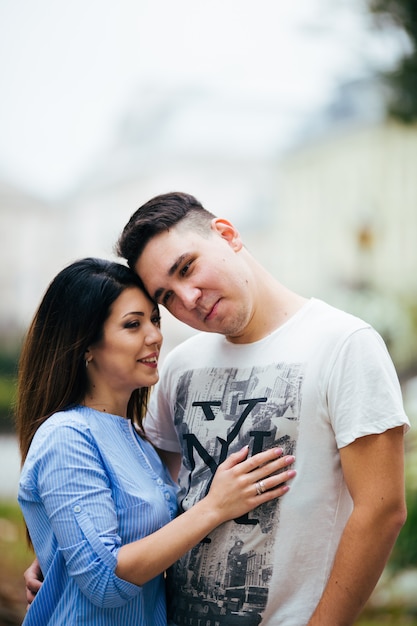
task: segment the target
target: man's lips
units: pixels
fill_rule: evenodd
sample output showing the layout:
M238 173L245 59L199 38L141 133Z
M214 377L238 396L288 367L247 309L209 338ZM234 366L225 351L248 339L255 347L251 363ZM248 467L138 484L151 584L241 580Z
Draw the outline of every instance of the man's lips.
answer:
M217 308L220 301L220 300L221 299L217 300L209 310L209 312L205 315L204 320L205 321L210 321L216 314Z

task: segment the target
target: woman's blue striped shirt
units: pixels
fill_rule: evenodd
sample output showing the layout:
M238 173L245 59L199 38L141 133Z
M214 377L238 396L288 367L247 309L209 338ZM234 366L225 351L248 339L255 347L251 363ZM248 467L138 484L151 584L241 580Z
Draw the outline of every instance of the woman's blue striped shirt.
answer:
M121 546L152 533L173 519L177 513L176 487L152 446L137 435L130 420L80 406L52 415L37 431L22 470L18 498L44 577L44 582L25 617L24 626L92 625L97 626L166 626L166 613L164 580L162 574L140 587L121 579L115 575L118 552Z

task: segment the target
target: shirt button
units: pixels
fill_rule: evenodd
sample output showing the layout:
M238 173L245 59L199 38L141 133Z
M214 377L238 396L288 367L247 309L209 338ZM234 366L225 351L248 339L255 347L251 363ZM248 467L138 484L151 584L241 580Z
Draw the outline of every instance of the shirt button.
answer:
M73 509L75 513L79 513L81 511L81 507L78 505L74 506L74 509Z
M170 494L169 493L165 493L165 499L168 500L170 499Z
M160 478L157 479L157 484L160 485L164 484L163 483L163 480Z

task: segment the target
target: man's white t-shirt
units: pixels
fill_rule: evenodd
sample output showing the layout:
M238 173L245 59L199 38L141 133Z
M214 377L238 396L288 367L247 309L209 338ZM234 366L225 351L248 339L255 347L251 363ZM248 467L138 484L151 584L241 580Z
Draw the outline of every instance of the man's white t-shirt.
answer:
M398 378L383 341L373 328L361 320L312 298L303 308L270 335L252 344L232 344L219 334L199 333L173 350L166 358L159 383L152 398L145 424L147 434L159 449L182 452L179 500L180 508L185 511L206 494L217 466L230 454L248 444L250 455L274 446L281 446L286 454L295 454L297 475L290 483L290 491L282 497L259 507L242 518L223 524L175 565L167 582L172 602L172 623L191 626L195 624L255 626L261 625L301 626L307 622L319 600L329 575L341 534L352 509L352 502L344 481L338 449L365 435L380 433L397 426L409 424L403 408Z

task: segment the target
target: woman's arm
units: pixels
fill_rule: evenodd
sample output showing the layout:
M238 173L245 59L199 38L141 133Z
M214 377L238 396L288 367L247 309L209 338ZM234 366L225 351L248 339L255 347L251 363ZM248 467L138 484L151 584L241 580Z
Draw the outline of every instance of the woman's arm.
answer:
M187 511L157 531L138 541L122 546L119 552L116 572L117 576L137 585L142 585L169 567L223 522L240 517L256 507L285 493L290 488L283 483L295 475L295 470L287 470L278 474L271 474L282 469L295 461L293 456L280 457L282 450L277 448L260 453L246 460L248 448L246 447L232 455L218 467L208 495ZM261 480L266 491L258 496L256 484Z
M53 464L51 457L52 451L63 474L60 481L53 475L51 480L44 476L44 490L47 494L45 502L54 531L64 555L72 563L69 572L92 602L100 606L106 606L108 596L112 603L125 602L133 590L119 587L125 585L141 585L165 570L216 527L224 521L239 517L261 504L284 494L288 489L284 482L295 475L295 471L290 470L265 478L274 472L292 464L294 457L281 457L282 451L278 449L269 450L247 459L248 449L244 448L239 452L232 455L218 468L208 495L191 509L154 533L134 542L120 546L117 530L116 512L100 461L86 434L65 428L64 445L57 448L52 441L52 436L48 437L49 459L48 467ZM82 551L77 548L86 540L80 528L74 520L73 507L75 493L77 503L84 501L91 513L101 511L104 515L94 521L104 529L102 538L100 528L96 525L95 536L103 543L102 554L107 554L109 558L99 557L87 544ZM32 601L39 586L39 567L36 562L25 573L28 603ZM266 492L257 496L256 482L264 478ZM93 572L90 566L94 559L96 564Z

